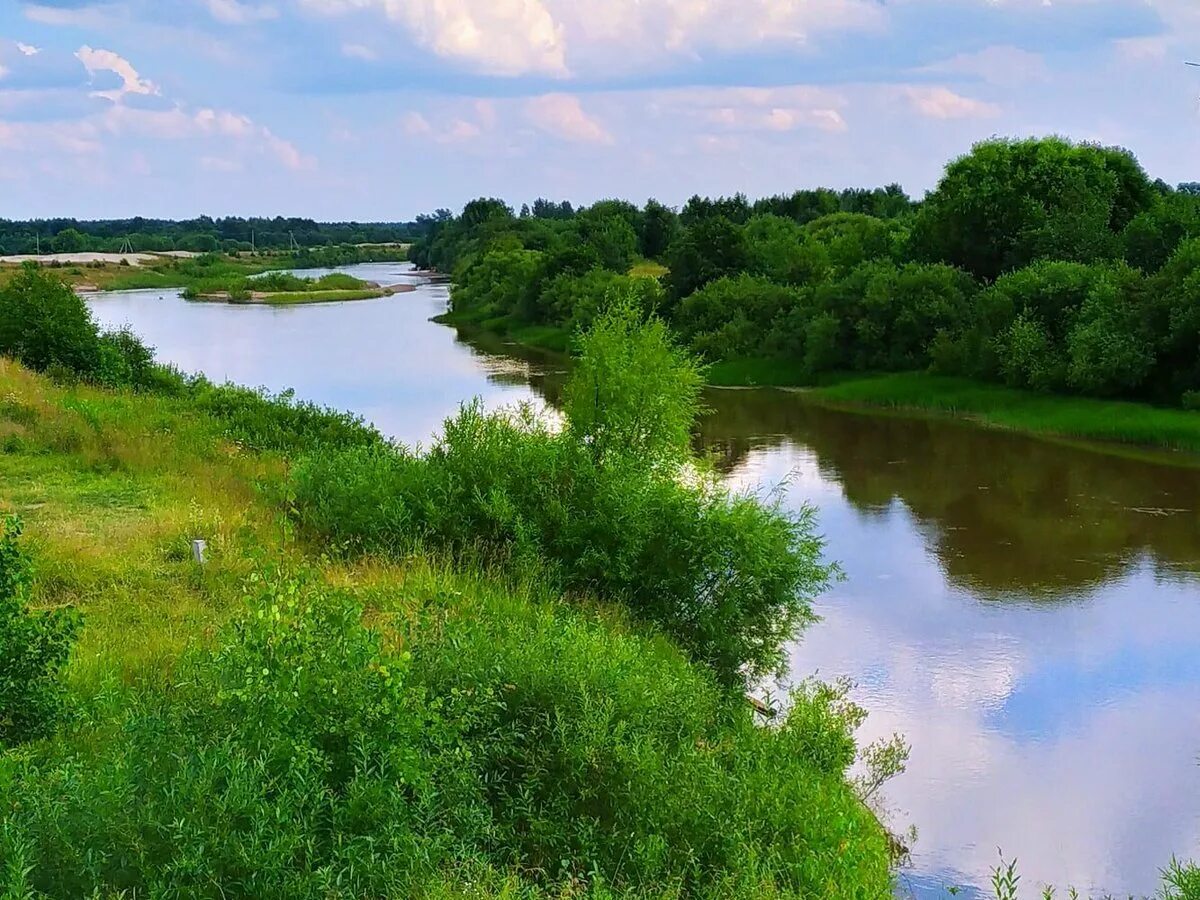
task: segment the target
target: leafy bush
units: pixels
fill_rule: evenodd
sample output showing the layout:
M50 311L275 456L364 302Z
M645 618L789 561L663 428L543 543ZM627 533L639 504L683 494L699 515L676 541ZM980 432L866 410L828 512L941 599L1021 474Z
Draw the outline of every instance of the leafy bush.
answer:
M780 727L756 727L743 700L731 698L668 649L615 627L479 581L433 578L417 588L448 599L467 589L471 599L434 600L408 636L366 628L357 602L304 577L271 573L251 583L246 609L218 636L214 650L193 652L167 686L120 690L74 733L32 755L0 761L0 854L22 862L9 889L58 896L129 894L210 897L422 896L451 872L518 873L522 886L570 896L804 897L875 898L887 895L891 883L885 837L845 780L860 713L829 689L802 689Z
M1200 900L1200 867L1193 865L1187 865L1174 860L1170 866L1164 874L1165 883L1164 894L1164 900Z
M196 408L224 422L229 437L252 450L265 451L301 452L320 447L370 447L382 445L384 440L377 430L354 414L328 409L308 402L296 401L292 390L272 396L264 391L229 384L217 386L198 378L188 387ZM170 373L159 373L159 381L166 381Z
M0 524L0 748L43 736L54 726L63 709L63 693L59 676L68 659L78 631L78 618L68 611L33 612L27 606L31 583L30 562L17 543L22 531L19 520L9 517Z
M341 545L404 554L419 545L512 560L547 570L554 583L623 603L676 638L692 656L710 665L730 685L778 667L783 645L811 616L810 599L826 585L830 572L822 564L809 510L793 517L749 497L732 495L691 459L688 441L696 413L700 379L695 363L673 347L661 323L640 324L629 305L617 305L582 339L580 362L566 391L567 426L559 430L530 412L486 414L474 403L446 423L443 435L425 457L379 448L313 454L295 465L291 481L297 519L309 531Z
M682 340L693 350L710 359L733 358L761 353L771 340L778 320L789 313L801 303L801 294L797 289L780 285L759 277L740 275L711 282L685 299L676 311L673 323Z
M43 371L57 365L83 376L95 373L100 361L100 344L95 323L84 301L68 286L56 277L32 264L26 264L19 273L0 293L0 353L13 357L35 370Z
M132 386L138 388L148 388L159 383L160 376L155 372L154 350L142 342L128 327L112 332L106 332L100 336L100 361L95 377L98 382L111 387Z

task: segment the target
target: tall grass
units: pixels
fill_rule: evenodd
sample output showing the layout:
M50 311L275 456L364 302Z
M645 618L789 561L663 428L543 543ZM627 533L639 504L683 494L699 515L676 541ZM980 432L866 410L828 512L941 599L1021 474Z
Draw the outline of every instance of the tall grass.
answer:
M1153 407L1138 403L1040 394L960 378L914 373L899 373L849 381L816 390L813 395L827 401L902 409L927 410L970 417L991 425L1027 431L1196 452L1200 452L1200 412Z
M891 887L886 840L843 776L855 753L851 732L860 717L835 691L799 691L788 719L776 729L755 727L744 704L732 704L713 682L666 647L555 604L543 595L501 588L484 577L427 572L407 580L405 590L427 598L415 608L403 601L408 622L377 613L391 627L367 628L356 600L308 576L269 571L251 581L247 607L219 635L213 648L195 651L163 685L105 691L73 729L29 754L0 758L0 856L22 859L5 888L64 897L125 892L205 897L416 896L461 868L516 874L527 887L597 896L798 897L879 898Z

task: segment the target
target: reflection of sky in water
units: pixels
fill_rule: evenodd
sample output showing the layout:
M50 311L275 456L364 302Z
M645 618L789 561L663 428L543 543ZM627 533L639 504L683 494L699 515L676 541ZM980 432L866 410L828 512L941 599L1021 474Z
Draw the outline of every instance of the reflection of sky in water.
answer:
M1159 578L1146 561L1082 595L1054 604L985 601L949 583L939 560L927 547L929 522L919 527L903 502L864 515L844 498L841 486L820 473L811 450L786 443L774 449L752 451L733 472L733 482L746 486L789 482L788 496L817 504L830 556L840 561L848 577L818 603L822 619L791 652L791 670L797 678L816 671L828 679L848 675L857 682L856 696L871 713L863 735L870 740L900 731L913 746L908 771L885 789L895 826L918 825L913 872L903 886L918 897L945 896L945 885L981 883L1003 847L1006 858L1018 857L1026 886L1048 882L1100 891L1153 893L1159 868L1176 855L1200 852L1200 598L1195 581Z
M791 653L792 676L852 677L869 716L864 738L903 733L913 747L908 771L885 788L894 826L919 828L913 863L902 885L917 898L945 897L944 886L984 883L999 848L1019 859L1027 889L1046 881L1100 891L1152 893L1171 854L1200 855L1200 542L1198 473L1129 463L972 429L947 430L872 417L812 417L798 398L766 392L724 393L712 398L719 411L705 425L706 443L745 444L727 457L732 483L765 492L783 484L786 501L817 505L830 557L839 560L848 577L818 602L823 621L809 630ZM129 323L158 349L161 358L219 380L295 389L299 397L360 413L405 443L426 443L461 401L479 395L489 407L535 398L536 366L474 351L427 319L445 309L446 287L425 285L414 293L337 305L279 308L184 303L171 291L99 296L92 307L105 325ZM350 266L356 276L387 283L411 278L405 265Z
M427 319L445 310L447 287L423 284L417 291L374 300L290 307L181 302L176 291L147 291L97 295L90 305L103 326L115 327L128 323L157 350L158 356L189 372L202 372L214 380L269 387L272 391L293 388L299 398L356 412L405 443L428 442L461 401L478 396L490 407L534 399L529 387L487 377L503 374L519 364L478 356L456 340L453 329L431 326ZM402 283L412 267L394 264L368 264L343 268L355 276L383 283Z

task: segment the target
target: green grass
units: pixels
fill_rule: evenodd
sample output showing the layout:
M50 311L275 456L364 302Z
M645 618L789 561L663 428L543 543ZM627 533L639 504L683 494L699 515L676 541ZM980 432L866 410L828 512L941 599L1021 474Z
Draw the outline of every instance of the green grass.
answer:
M632 276L657 278L668 274L669 269L655 260L638 260L630 269L628 273Z
M1139 403L1039 394L965 379L919 373L899 373L847 380L812 390L812 396L828 403L907 410L919 410L965 417L987 425L1035 433L1200 453L1200 412L1155 407Z
M808 692L780 728L757 727L742 700L727 695L671 641L631 619L620 606L558 595L534 569L521 576L430 556L329 558L327 546L298 541L280 513L287 460L275 451L252 452L250 424L230 416L263 407L222 394L223 403L64 386L0 359L0 512L21 514L35 567L35 606L79 608L84 630L65 677L79 715L52 740L0 757L0 858L12 864L0 876L5 897L184 893L190 896L377 896L571 898L885 896L891 883L885 835L844 778L855 714L835 697ZM208 541L208 563L198 569L188 551L194 537ZM278 567L304 574L300 582L269 574Z
M263 302L272 305L296 305L363 300L368 299L374 299L385 295L381 289L362 288L364 289L326 290L299 292L270 293Z
M722 360L709 366L706 373L706 380L710 385L723 387L786 386L795 386L807 383L802 364L791 360L767 358L750 358L748 359Z
M570 349L572 334L566 329L553 326L532 325L516 328L506 332L512 339L524 345L536 348L565 353Z

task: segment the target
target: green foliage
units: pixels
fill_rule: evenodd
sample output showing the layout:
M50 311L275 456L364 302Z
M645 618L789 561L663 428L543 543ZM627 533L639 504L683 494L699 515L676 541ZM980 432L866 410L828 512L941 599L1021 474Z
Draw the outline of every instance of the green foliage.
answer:
M642 218L642 227L639 236L639 247L641 255L646 259L659 261L664 260L671 244L677 236L680 227L677 212L652 199L646 203Z
M617 305L581 339L582 358L566 391L567 425L557 430L530 412L484 414L477 404L465 407L424 457L384 447L312 454L294 466L291 484L295 516L304 529L339 546L403 555L420 546L508 561L542 570L560 587L623 603L642 619L655 623L730 685L773 670L782 661L782 647L811 616L810 599L826 585L831 571L820 562L821 542L813 532L811 511L790 516L751 497L730 494L689 455L689 433L695 418L700 378L695 362L672 346L661 323L642 324L628 305Z
M1200 900L1200 867L1173 860L1164 874L1165 885L1164 889L1163 900Z
M217 386L198 378L188 389L195 408L223 422L229 438L248 448L259 451L303 452L317 448L378 447L385 443L378 431L354 414L324 408L308 402L296 401L292 390L272 396L261 390L255 390L230 384Z
M540 295L544 268L544 254L535 250L513 249L490 251L473 263L460 268L452 298L453 311L474 310L488 318L518 314L530 315L537 307L537 299Z
M710 359L733 358L753 355L769 344L778 320L802 305L805 299L799 290L759 277L744 274L736 277L726 277L708 284L685 299L676 311L674 325L680 337L692 350Z
M32 581L30 562L17 542L22 532L21 521L7 516L0 524L0 749L44 736L54 727L62 713L65 697L59 676L69 657L79 629L79 619L68 610L36 612L29 609L28 604Z
M664 304L664 293L660 283L655 279L617 274L606 269L592 269L582 275L563 273L549 280L538 299L537 306L540 321L565 323L572 331L589 327L613 297L625 297L645 315L655 314Z
M831 265L841 272L847 272L862 263L879 259L889 259L895 254L898 232L893 224L873 216L859 213L837 213L816 219L805 226L803 234L814 245L824 250Z
M1153 202L1153 194L1144 172L1127 152L1071 143L1061 139L1009 141L993 140L977 144L970 154L951 163L936 190L928 197L917 216L913 234L914 248L927 259L953 264L987 280L1040 259L1088 262L1116 256L1118 232Z
M1151 208L1136 215L1121 233L1124 257L1130 264L1150 275L1164 266L1182 241L1200 236L1200 198L1188 194L1178 193L1159 198Z
M68 228L58 233L53 239L51 243L52 248L55 253L76 253L86 250L88 242L86 236L76 229Z
M743 272L748 268L750 259L742 227L723 216L702 219L685 229L671 247L668 264L670 271L666 279L667 288L672 300L678 302L711 281Z
M751 218L745 226L744 235L748 250L749 270L780 284L803 285L818 283L825 278L830 267L830 254L820 243L807 240L805 231L792 220L772 215L761 215Z
M43 372L55 365L81 375L88 375L96 371L99 363L100 347L96 326L85 303L74 291L55 276L28 263L9 284L0 290L0 353L16 358L29 367Z
M660 644L530 595L503 590L481 578L427 577L413 588L431 599L407 634L366 628L359 602L303 575L270 572L250 582L245 609L219 634L212 650L196 649L165 685L109 689L76 731L33 754L0 762L0 853L22 860L10 890L58 896L127 895L217 897L438 896L452 869L548 896L741 898L823 896L869 900L888 894L891 884L885 837L845 779L861 714L838 690L809 685L798 691L781 725L755 726L743 699L726 697L706 676Z
M700 365L673 342L662 320L644 320L634 297L614 297L610 305L578 339L578 361L564 392L563 407L570 433L601 462L616 458L635 460L647 465L678 464L689 457L691 430L700 410L699 396L703 381Z
M100 336L100 354L95 378L98 383L111 387L122 387L129 386L141 389L162 389L162 381L154 360L154 352L126 327L114 332L106 332Z

